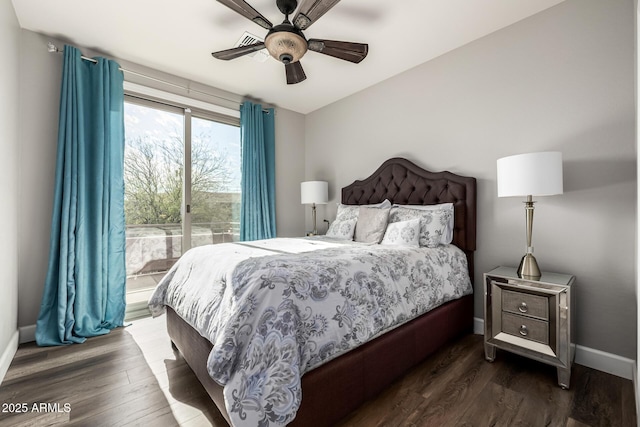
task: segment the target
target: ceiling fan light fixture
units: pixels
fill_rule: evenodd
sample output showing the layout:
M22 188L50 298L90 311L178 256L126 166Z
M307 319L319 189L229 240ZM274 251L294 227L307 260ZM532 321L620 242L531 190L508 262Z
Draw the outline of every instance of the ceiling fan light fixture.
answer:
M281 32L274 32L267 35L264 42L267 50L272 57L281 62L288 59L288 62L297 62L303 57L307 50L307 41L301 36L295 33L283 31Z

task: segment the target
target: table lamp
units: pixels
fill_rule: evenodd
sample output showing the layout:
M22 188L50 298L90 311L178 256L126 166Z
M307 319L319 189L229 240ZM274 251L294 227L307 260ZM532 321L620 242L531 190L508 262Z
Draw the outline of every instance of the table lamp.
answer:
M526 232L527 248L518 268L518 276L522 278L537 280L542 276L536 260L533 255L532 236L534 205L533 196L543 196L563 194L563 177L562 152L539 152L516 155L497 159L497 179L498 197L526 196L525 206L526 218Z
M328 201L328 183L324 181L309 181L301 183L301 204L312 204L313 231L312 234L317 235L316 214L316 204L326 204Z

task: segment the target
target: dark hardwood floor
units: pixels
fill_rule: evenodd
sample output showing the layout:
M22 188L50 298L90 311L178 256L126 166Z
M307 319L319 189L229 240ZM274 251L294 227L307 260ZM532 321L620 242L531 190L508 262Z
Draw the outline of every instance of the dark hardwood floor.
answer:
M32 343L21 346L0 388L0 426L34 426L57 425L90 426L228 426L182 358L171 350L163 318L135 320L131 326L115 330L107 335L90 339L85 344L62 347L39 348ZM571 390L565 391L557 387L555 368L501 351L493 364L483 360L482 336L469 335L453 343L417 367L374 400L367 403L344 420L340 425L361 427L380 426L637 426L632 382L578 365L573 368Z

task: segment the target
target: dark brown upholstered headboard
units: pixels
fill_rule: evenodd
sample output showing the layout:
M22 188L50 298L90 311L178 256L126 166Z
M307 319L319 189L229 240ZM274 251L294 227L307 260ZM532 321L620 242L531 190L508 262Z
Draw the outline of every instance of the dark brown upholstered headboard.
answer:
M427 205L454 202L455 218L455 225L453 243L467 253L472 281L473 279L473 252L476 248L476 178L461 176L447 171L434 173L421 168L405 158L391 158L383 163L372 175L363 180L358 180L342 189L342 204L358 205L379 203L386 199L396 204L421 205Z

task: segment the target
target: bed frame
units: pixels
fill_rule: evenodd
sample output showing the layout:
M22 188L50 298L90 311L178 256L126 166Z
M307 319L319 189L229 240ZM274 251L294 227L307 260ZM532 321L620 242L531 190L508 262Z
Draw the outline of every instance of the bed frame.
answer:
M448 342L473 330L473 294L460 299L449 302L305 374L302 379L303 400L295 419L289 426L331 426L381 391ZM361 181L356 181L342 190L342 204L370 204L389 199L392 203L422 205L452 202L455 207L454 243L467 254L470 278L474 282L473 255L476 245L476 178L460 176L449 172L431 173L402 158L392 158L383 163L371 176ZM213 345L191 327L171 309L167 306L167 327L173 346L179 350L225 418L229 421L221 387L207 373L206 362Z

